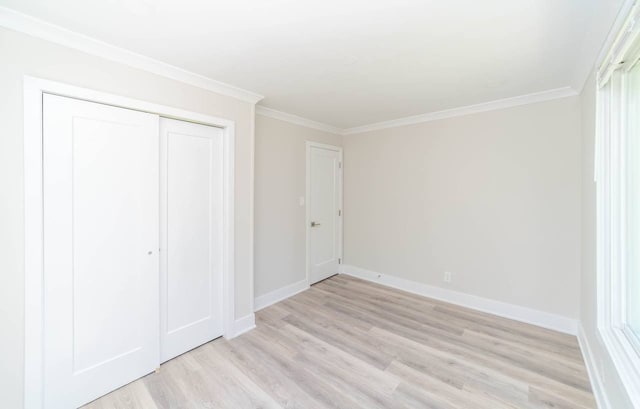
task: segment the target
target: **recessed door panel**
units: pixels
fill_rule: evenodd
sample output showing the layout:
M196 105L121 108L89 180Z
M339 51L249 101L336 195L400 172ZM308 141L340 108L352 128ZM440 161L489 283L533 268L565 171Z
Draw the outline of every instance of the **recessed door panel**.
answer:
M162 162L162 213L161 220L162 234L161 291L161 348L162 362L222 335L222 205L223 131L218 128L169 119L161 118Z
M158 227L159 148L158 117L150 114L56 96L44 95L43 108L44 232L45 403L47 407L77 407L152 371L159 364L158 251L159 236Z

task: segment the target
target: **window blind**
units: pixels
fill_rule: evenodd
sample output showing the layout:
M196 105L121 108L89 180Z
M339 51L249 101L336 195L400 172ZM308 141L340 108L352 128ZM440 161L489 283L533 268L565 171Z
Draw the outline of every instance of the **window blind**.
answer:
M598 87L604 87L611 79L613 73L620 69L634 65L640 56L640 47L636 44L636 40L640 34L640 3L636 1L632 8L619 33L598 69L597 80Z

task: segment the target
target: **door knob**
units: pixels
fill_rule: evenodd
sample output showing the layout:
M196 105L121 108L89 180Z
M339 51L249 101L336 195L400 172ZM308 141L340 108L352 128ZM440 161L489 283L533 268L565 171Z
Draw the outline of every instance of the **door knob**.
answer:
M321 224L314 221L311 222L311 227L316 227L321 225Z

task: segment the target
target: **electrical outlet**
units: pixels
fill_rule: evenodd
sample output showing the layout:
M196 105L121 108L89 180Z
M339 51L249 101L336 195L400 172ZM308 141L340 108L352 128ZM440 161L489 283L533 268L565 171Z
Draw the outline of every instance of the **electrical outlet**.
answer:
M449 283L452 281L452 276L451 272L444 272L444 279L443 277L444 282Z

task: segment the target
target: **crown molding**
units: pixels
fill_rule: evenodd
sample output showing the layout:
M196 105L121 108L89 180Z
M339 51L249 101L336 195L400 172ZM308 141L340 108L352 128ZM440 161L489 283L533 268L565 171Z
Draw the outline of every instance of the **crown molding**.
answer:
M280 120L302 126L335 134L342 135L345 129L343 129L295 115L258 105L256 107L256 113L264 116Z
M342 131L341 135L348 135L378 130L403 126L472 114L502 109L556 99L579 95L576 91L570 87L564 87L555 89L503 99L473 105L433 112L407 117L344 129Z
M0 5L0 26L109 60L217 93L255 104L264 98L262 95L212 79L134 52L118 47L13 10ZM577 95L576 91L570 87L556 89L509 98L468 106L433 112L360 126L345 129L284 112L261 106L256 106L256 113L302 126L340 135L348 135L408 125L500 109Z
M20 32L48 41L74 49L109 60L149 72L220 94L238 99L254 104L264 98L262 95L203 76L155 59L121 48L112 45L90 37L41 20L5 7L0 7L0 26L9 29Z
M259 105L256 106L256 113L262 115L306 127L320 130L344 136L378 130L398 127L443 119L502 109L579 95L572 87L563 87L555 89L487 102L473 105L433 112L355 127L349 128L341 128Z

